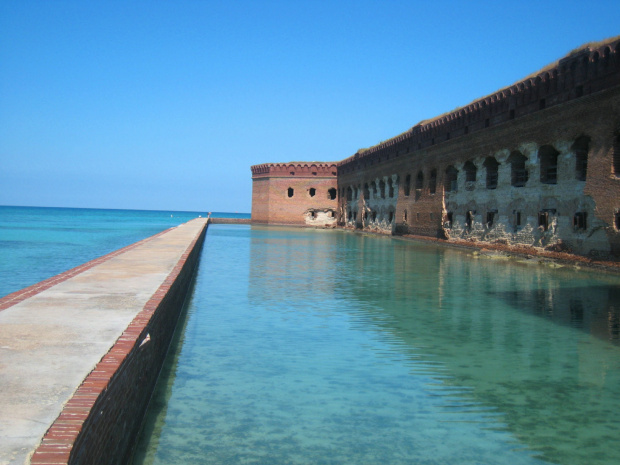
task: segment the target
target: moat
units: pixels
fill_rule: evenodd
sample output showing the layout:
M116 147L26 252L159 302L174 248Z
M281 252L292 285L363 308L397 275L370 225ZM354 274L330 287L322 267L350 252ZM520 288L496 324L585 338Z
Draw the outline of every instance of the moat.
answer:
M156 393L134 463L231 463L541 464L612 464L620 461L617 439L620 427L620 348L619 341L620 279L616 276L477 258L468 252L395 239L334 231L213 225L209 228L193 293L176 350L170 354Z

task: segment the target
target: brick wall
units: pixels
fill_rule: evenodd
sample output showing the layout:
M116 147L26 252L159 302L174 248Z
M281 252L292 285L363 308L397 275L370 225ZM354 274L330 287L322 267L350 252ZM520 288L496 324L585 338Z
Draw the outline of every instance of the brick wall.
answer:
M252 222L258 223L327 226L336 222L337 196L337 171L334 163L290 163L286 164L269 164L253 166Z
M132 453L132 449L187 295L190 289L207 228L205 227L202 232L187 249L182 258L141 312L137 315L119 339L77 390L46 434L30 462L36 465L59 464L125 464Z

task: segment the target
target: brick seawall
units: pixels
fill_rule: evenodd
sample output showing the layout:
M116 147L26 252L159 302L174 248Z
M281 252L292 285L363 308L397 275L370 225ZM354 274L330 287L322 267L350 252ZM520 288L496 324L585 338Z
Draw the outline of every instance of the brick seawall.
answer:
M194 275L207 229L207 219L196 219L50 279L0 300L0 444L0 464L7 464L85 464L121 464L128 460Z
M249 218L209 218L209 224L251 224L251 219Z

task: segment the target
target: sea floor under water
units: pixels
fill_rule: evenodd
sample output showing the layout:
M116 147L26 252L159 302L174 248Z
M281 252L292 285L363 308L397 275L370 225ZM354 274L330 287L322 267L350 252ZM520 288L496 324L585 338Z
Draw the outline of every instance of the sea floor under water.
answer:
M471 253L426 244L334 231L216 225L209 228L191 300L163 372L136 449L134 464L557 464L610 465L620 463L620 348L619 343L620 277L474 258Z

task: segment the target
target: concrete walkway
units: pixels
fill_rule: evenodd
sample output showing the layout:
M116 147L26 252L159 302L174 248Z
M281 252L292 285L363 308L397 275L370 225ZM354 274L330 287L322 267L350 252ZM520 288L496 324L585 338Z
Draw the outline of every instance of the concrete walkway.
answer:
M203 218L193 220L142 242L119 254L114 254L82 272L0 311L0 465L28 463L30 456L47 430L60 413L64 405L99 361L103 357L172 271L188 247L205 227L207 219Z

